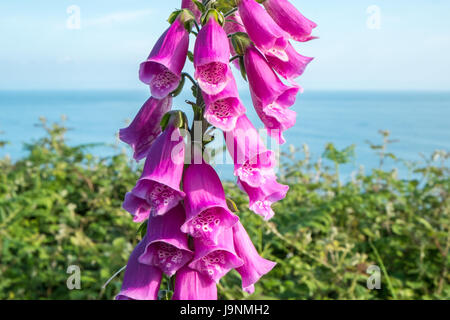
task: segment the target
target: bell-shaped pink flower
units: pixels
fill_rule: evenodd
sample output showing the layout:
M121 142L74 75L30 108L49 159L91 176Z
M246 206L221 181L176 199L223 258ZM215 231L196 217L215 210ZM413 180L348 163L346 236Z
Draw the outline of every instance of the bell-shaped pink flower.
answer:
M253 0L241 0L238 6L240 15L243 23L250 38L261 51L266 55L272 55L284 60L288 59L285 50L288 44L289 35L282 29L275 22L266 11L266 10Z
M220 279L232 269L237 268L243 265L244 261L237 256L234 248L233 239L233 232L231 227L222 231L219 236L217 245L207 245L200 239L194 239L195 255L193 260L189 265L190 268L194 269L207 276L217 283L218 283Z
M139 263L138 258L144 252L146 240L145 238L136 246L131 255L127 264L121 290L115 299L118 300L157 300L162 277L162 273L159 268Z
M232 15L227 17L224 24L224 29L227 35L229 35L238 32L242 32L246 33L246 30L243 24L242 20L238 11L233 14ZM229 39L229 41L230 51L232 56L236 56L237 54L232 43L231 39ZM234 66L240 71L240 67L239 62L236 58L233 62Z
M131 191L125 194L125 199L123 203L123 209L131 214L134 222L142 222L148 219L151 211L151 207L149 203L144 199L135 196Z
M306 18L287 0L265 0L263 4L268 13L279 26L291 36L294 40L303 42L316 38L311 36L312 31L317 25L317 24Z
M304 56L298 53L290 43L286 49L286 53L289 59L285 61L273 56L268 55L266 58L274 70L284 78L290 81L293 83L294 79L302 75L305 70L307 66L314 58Z
M268 132L269 136L275 139L278 144L284 144L285 140L283 134L283 132L295 125L297 113L294 111L287 108L283 108L276 105L272 105L269 107L264 108L264 104L257 98L251 90L250 91L255 110Z
M198 34L195 44L194 51L194 62L195 72L194 76L198 81L200 87L206 94L213 95L217 94L223 90L231 79L230 78L229 68L230 50L226 33L216 20L214 17L210 17L207 23L202 28Z
M217 300L217 287L215 282L208 277L204 275L197 271L185 266L178 271L176 275L174 289L174 293L171 300Z
M148 226L146 238L147 239L146 248L143 253L139 258L140 263L151 265L158 267L169 277L173 275L182 267L192 259L193 253L188 246L188 240L186 234L182 233L180 229L185 220L185 212L181 203L162 216L150 217L148 222Z
M286 195L289 189L288 185L283 185L277 182L275 175L267 175L265 183L258 187L253 187L248 184L242 180L238 179L237 184L242 190L248 194L249 198L249 206L250 210L264 218L265 221L270 220L274 216L274 212L271 207L272 204L285 198Z
M298 86L287 86L281 81L269 65L267 61L261 53L253 46L249 46L246 50L244 61L245 65L252 98L255 109L271 136L275 137L279 143L285 143L281 133L295 124L296 112L287 109L294 104L298 93L300 89Z
M201 12L192 0L182 0L182 3L181 8L184 9L188 9L193 13L195 17L197 22L199 22L202 14Z
M239 221L233 228L234 246L237 254L244 262L244 264L236 269L241 276L242 280L242 286L245 291L251 294L254 292L254 284L264 275L271 271L275 267L276 263L272 261L262 258L258 253L245 229Z
M237 118L246 113L246 110L239 98L239 94L234 77L230 69L228 70L230 80L225 88L220 93L213 95L209 95L203 92L203 96L206 107L205 113L205 117L209 123L224 131L230 131L235 127Z
M183 175L185 147L184 142L179 129L174 127L170 122L166 129L154 142L149 151L143 170L143 172L136 185L131 192L136 197L146 200L150 206L151 211L150 215L163 215L171 209L175 207L184 196L184 192L180 191L180 183ZM132 204L128 204L127 200L134 200L130 197L125 199L124 208L133 207L137 207ZM137 212L129 212L133 215Z
M234 175L238 177L243 181L256 188L266 182L266 174L273 172L273 169L276 163L274 153L267 149L258 132L246 115L242 115L237 121L235 129L224 134L227 148L234 161Z
M219 235L222 231L231 227L240 219L231 212L228 208L223 187L217 174L211 166L205 163L200 164L192 164L185 170L183 182L183 188L187 195L184 200L186 212L186 221L181 228L182 232L189 233L193 238L198 238L209 245L217 244Z
M152 96L158 99L164 98L177 88L181 79L181 73L186 61L189 43L189 34L179 16L159 39L145 62L141 63L139 72L140 80L148 85L149 83Z
M164 114L170 110L172 106L172 97L168 96L162 99L158 99L151 97L146 101L134 119L128 127L120 130L119 133L119 139L128 144L134 149L134 159L138 161L146 157L152 143L161 132L160 122Z

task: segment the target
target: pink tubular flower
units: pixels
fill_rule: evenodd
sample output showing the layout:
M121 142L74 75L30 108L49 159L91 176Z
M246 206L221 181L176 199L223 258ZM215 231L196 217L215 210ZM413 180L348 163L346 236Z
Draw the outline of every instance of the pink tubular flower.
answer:
M189 34L179 16L159 39L145 62L141 63L139 72L140 80L145 83L150 85L150 89L153 97L160 99L165 97L177 88L181 79L181 73L185 63L187 55L189 43Z
M305 70L307 66L314 58L303 56L296 51L290 43L286 49L286 53L289 59L288 61L284 61L276 57L269 55L266 57L269 63L275 71L283 77L288 80L292 83L294 79L302 75Z
M234 161L235 168L234 171L235 176L239 177L243 181L254 187L258 187L266 181L265 175L268 173L272 173L275 165L274 153L267 149L255 128L247 117L246 115L242 115L237 121L235 129L225 134L225 137L227 148Z
M149 203L144 199L140 198L136 196L133 193L129 192L125 194L125 199L123 203L123 209L130 213L133 217L133 222L142 222L148 219L150 214L151 210Z
M230 69L228 70L230 80L225 88L219 93L215 95L209 95L203 92L203 96L206 107L205 117L209 123L225 131L229 131L234 129L238 117L245 114L246 110L239 98L239 95L235 79Z
M317 25L317 24L306 18L287 0L265 0L263 4L268 13L279 26L285 31L290 34L293 39L297 41L304 42L315 38L311 36L312 31Z
M248 293L252 294L254 291L254 284L264 275L271 271L275 267L276 263L272 261L262 258L258 253L245 229L239 221L233 228L233 232L234 244L237 255L244 261L244 264L236 269L240 274L242 278L242 288Z
M228 36L229 35L238 32L246 32L246 30L244 26L241 18L239 12L235 12L234 14L226 18L224 26L224 29ZM231 55L234 56L237 54L232 43L231 39L229 39L229 43ZM233 62L234 66L239 70L240 68L239 62L236 58Z
M226 86L230 80L229 68L230 50L226 33L216 20L214 17L210 17L207 23L202 28L198 34L194 49L194 62L195 72L194 76L198 81L200 88L207 94L214 95L222 91Z
M155 139L161 132L160 122L163 115L171 109L172 103L172 98L168 96L160 100L151 97L146 101L130 125L126 128L120 129L119 136L122 141L129 144L133 148L135 161L138 161L146 157L151 145Z
M272 55L286 61L288 58L285 52L288 42L289 35L284 30L280 28L263 8L253 0L241 0L238 6L240 15L247 32L250 38L255 44L266 55Z
M162 273L160 269L155 267L139 263L137 258L141 255L145 248L146 239L144 238L136 247L133 251L129 259L126 269L120 293L116 296L115 300L157 300L158 297L158 293L162 277Z
M177 272L175 280L174 293L171 300L217 300L217 287L215 282L208 277L202 274L197 271L185 266Z
M193 252L189 249L187 236L179 230L185 219L184 207L180 204L162 216L150 217L148 223L146 248L139 258L140 263L151 265L158 267L169 277L173 275L182 267L193 258Z
M136 185L131 192L136 197L146 200L150 206L152 215L162 215L177 205L180 200L184 197L184 193L180 189L180 184L183 172L185 148L183 138L180 134L180 130L170 123L165 130L154 142L148 154L144 167L143 172ZM127 203L127 198L125 198L124 208L133 207L133 205ZM137 212L129 212L133 215ZM128 200L133 200L130 196Z
M201 21L200 20L201 14L202 14L195 4L194 4L192 0L182 0L182 3L181 8L184 9L188 9L193 13L195 17L197 22Z
M268 108L264 109L262 102L256 98L252 91L251 92L252 99L254 106L255 110L266 128L269 135L276 140L278 144L284 144L285 140L283 134L283 132L290 128L294 126L296 122L296 117L297 113L293 110L280 108L275 106Z
M249 208L255 213L263 217L266 221L271 219L274 215L271 205L276 202L284 199L289 189L288 185L283 185L277 182L275 175L267 175L265 183L258 187L253 187L243 181L239 179L237 183L242 190L248 194L249 198Z
M217 283L218 283L220 279L232 269L237 268L243 265L244 261L237 256L233 244L233 233L232 228L228 228L220 233L217 245L207 246L202 240L196 239L194 240L195 254L193 261L189 265L190 268L194 269L207 276Z
M300 89L298 86L287 86L281 81L269 65L261 53L253 46L249 46L246 50L244 61L248 78L252 98L255 109L271 136L275 137L280 144L285 142L282 136L282 132L295 124L296 112L287 109L294 104L298 93Z
M184 201L186 210L186 221L181 228L181 231L188 233L195 238L199 238L207 244L217 244L219 235L223 230L231 227L240 219L229 210L226 202L224 190L217 174L211 166L205 163L200 164L192 164L185 170L183 182L183 188L186 193L186 197Z

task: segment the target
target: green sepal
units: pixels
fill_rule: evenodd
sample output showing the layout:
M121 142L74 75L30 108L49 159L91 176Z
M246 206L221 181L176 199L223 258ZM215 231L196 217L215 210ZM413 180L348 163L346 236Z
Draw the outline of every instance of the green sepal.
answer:
M174 110L166 113L162 118L160 124L162 130L164 131L167 127L170 121L176 128L183 128L187 130L188 128L188 120L186 114L180 110Z
M237 55L243 56L249 46L253 45L253 43L250 39L247 33L243 32L236 32L231 35L231 41Z
M204 25L208 22L210 18L214 18L222 27L224 25L225 19L222 13L215 9L211 8L202 14L201 21L202 25Z
M187 56L189 60L189 61L193 62L194 60L194 54L190 51L188 51Z
M236 204L232 199L228 198L226 198L226 202L229 209L234 213L239 212L239 211Z
M173 24L180 14L182 10L176 10L172 12L167 20L170 24Z
M171 93L172 97L175 97L179 95L183 90L185 82L185 76L182 76L179 84L177 88L172 92Z
M194 14L188 9L183 9L179 10L176 10L172 12L167 21L171 24L175 22L178 17L180 20L184 25L185 29L189 32L191 32L194 23L196 19Z
M140 238L144 238L146 234L147 230L148 222L148 220L145 220L139 227L137 231L137 235L138 234L142 237Z

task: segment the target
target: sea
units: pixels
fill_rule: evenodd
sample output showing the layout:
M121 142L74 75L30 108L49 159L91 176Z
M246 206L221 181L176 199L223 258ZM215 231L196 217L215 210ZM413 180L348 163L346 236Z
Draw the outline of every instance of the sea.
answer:
M389 160L384 164L387 169L398 168L401 175L405 177L411 173L402 161L422 162L437 150L450 151L450 92L438 92L324 91L307 91L299 96L293 108L298 114L296 125L285 133L286 144L281 147L281 152L308 145L312 159L317 160L322 156L325 146L331 141L339 150L354 144L356 156L342 171L344 178L359 170L367 172L379 166L379 159L369 143L380 144L382 140L379 130L388 130L393 143L389 144L387 152L394 153L399 160ZM63 118L69 130L66 136L69 144L73 145L97 143L106 144L115 148L102 146L92 147L90 153L102 157L124 150L131 156L128 146L118 140L117 135L119 129L126 126L149 96L149 92L145 90L135 91L0 91L0 140L9 142L0 150L0 158L9 157L14 161L26 155L23 143L30 143L44 135L43 129L37 125L40 117L46 118L48 122L60 122ZM243 91L240 97L248 111L248 115L257 128L261 129L262 125L253 109L250 97ZM191 99L188 95L181 95L174 100L174 108L185 111L190 119L192 111L185 101ZM223 179L232 179L232 165L222 165L218 170Z

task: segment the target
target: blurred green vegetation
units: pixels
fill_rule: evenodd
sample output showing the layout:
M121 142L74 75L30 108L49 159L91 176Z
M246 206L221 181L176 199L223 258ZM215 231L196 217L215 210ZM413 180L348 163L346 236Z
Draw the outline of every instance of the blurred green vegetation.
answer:
M307 146L282 155L280 180L290 185L289 197L273 206L277 216L267 223L247 210L247 197L230 182L224 182L227 194L237 203L240 217L262 255L279 264L256 285L256 294L249 296L241 291L239 275L234 270L221 280L218 291L222 299L450 299L449 252L450 243L449 198L449 169L446 165L449 155L445 152L436 152L422 164L408 164L413 178L399 179L396 171L382 168L387 158L399 160L386 151L390 141L388 132L381 130L382 144L370 144L381 165L368 174L356 173L346 182L339 175L339 166L354 160L354 145L339 151L333 144L328 144L321 159L312 162ZM124 153L102 158L92 155L90 145L69 147L64 138L67 129L61 124L49 124L41 120L47 135L25 146L29 154L15 163L6 158L0 159L0 299L111 299L119 292L122 275L116 277L103 289L103 284L118 270L126 264L129 255L139 239L138 227L121 207L124 194L135 184L139 170ZM68 290L66 285L68 265L78 265L81 269L81 290ZM367 268L375 264L381 268L381 290L369 290L366 285L368 277Z

